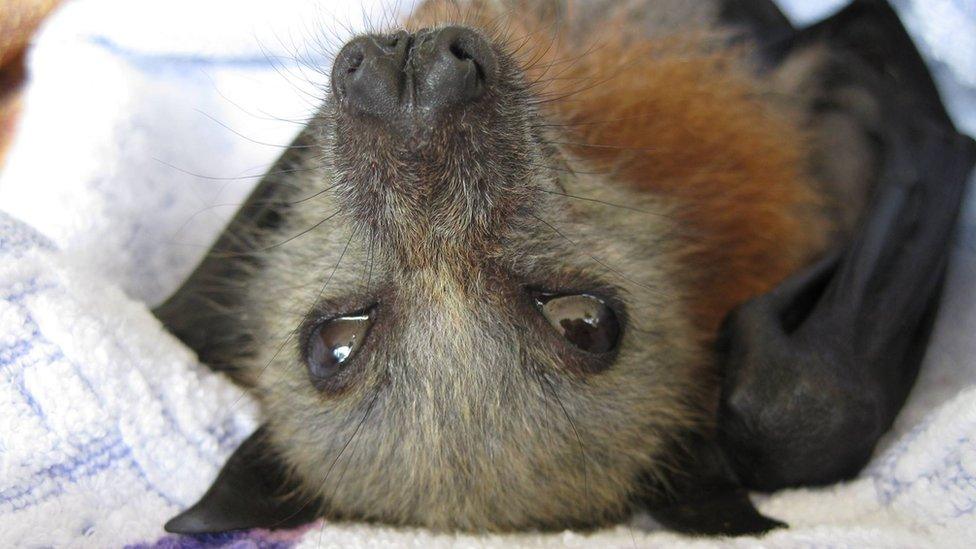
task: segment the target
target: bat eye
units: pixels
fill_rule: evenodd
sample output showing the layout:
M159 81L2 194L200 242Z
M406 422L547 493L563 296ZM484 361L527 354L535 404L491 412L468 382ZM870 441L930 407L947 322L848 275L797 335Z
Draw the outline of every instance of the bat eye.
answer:
M310 375L315 379L325 379L337 372L341 365L350 359L362 344L372 324L372 317L371 310L363 313L332 318L323 322L316 326L309 340L307 352L307 359Z
M617 318L612 309L599 298L586 294L562 296L542 295L536 297L537 303L543 314L553 327L565 338L574 345L584 351L597 354L611 351L618 342L620 330Z

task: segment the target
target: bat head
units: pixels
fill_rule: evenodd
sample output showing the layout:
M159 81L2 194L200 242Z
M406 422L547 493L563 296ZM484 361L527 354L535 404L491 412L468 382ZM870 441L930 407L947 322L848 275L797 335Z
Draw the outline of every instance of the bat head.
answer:
M261 333L298 332L281 351L271 344L260 351L255 364L268 367L254 381L265 405L270 439L303 484L343 515L444 529L505 530L604 523L628 513L644 473L652 469L673 432L701 421L700 357L692 349L687 318L667 263L667 205L655 197L607 184L605 176L576 175L535 107L539 100L507 49L473 28L452 26L355 39L343 48L333 68L332 94L317 121L330 177L317 185L334 187L334 198L312 201L288 222L295 233L338 211L328 223L306 235L300 248L271 252L251 302L291 313L265 315ZM567 193L633 209L567 198Z
M261 244L261 258L246 269L237 330L250 335L240 360L243 378L262 402L266 425L229 463L207 497L167 526L181 532L282 525L317 514L451 530L498 531L598 526L625 518L639 502L676 502L672 488L681 484L692 494L710 494L715 485L735 491L735 482L719 460L689 456L688 437L709 432L717 385L688 273L689 242L679 197L628 183L631 156L654 157L641 147L615 147L615 158L586 159L584 143L572 143L566 120L546 106L561 99L532 57L545 47L520 51L520 34L491 27L440 23L354 38L336 55L328 97L281 169L270 174L287 196L272 227L247 236ZM738 495L732 505L748 511L724 531L760 531L773 526ZM705 172L694 171L682 181L690 185ZM624 103L642 95L624 90ZM612 110L613 94L601 100Z

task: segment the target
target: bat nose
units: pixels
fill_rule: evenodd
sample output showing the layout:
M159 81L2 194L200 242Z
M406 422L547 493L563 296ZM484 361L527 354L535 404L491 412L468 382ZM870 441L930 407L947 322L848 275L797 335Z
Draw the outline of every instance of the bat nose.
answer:
M434 111L477 100L485 93L489 73L494 72L495 56L486 40L473 30L454 26L436 30L415 46L416 53L412 56L415 61L416 97L419 108Z
M448 109L477 101L486 91L496 67L496 58L488 42L478 32L462 27L450 26L411 34L403 31L387 36L368 35L356 38L344 46L337 57L332 70L332 91L347 111L366 114L388 120L407 117L412 113L429 119Z
M369 35L356 38L345 45L335 59L332 71L332 89L334 94L342 103L343 108L355 112L360 112L380 117L391 116L398 110L400 99L403 94L405 83L404 68L411 45L412 37L405 31L387 36L379 36Z

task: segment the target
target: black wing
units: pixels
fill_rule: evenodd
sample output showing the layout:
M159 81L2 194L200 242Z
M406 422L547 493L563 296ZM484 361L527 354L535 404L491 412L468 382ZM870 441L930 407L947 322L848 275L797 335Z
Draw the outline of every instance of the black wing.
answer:
M828 43L849 58L862 85L884 106L884 123L876 136L882 164L870 208L850 243L845 248L732 313L725 324L718 348L725 374L719 420L720 440L741 479L749 487L767 490L796 485L830 483L856 474L869 458L879 437L889 428L913 385L926 347L940 297L953 234L976 153L971 138L959 134L952 125L922 61L894 13L884 1L858 0L834 17L771 47L772 55L784 55L792 48L815 42Z
M880 122L860 126L869 135L876 158L870 181L856 182L875 191L858 228L844 247L728 315L718 341L718 358L724 373L717 434L686 445L687 452L672 481L670 503L650 507L651 515L670 528L689 533L710 534L760 533L782 525L758 514L746 495L745 488L771 490L789 486L834 482L855 475L868 460L880 436L890 427L916 378L938 306L953 233L976 154L972 140L955 131L925 65L895 13L884 0L857 0L833 17L802 31L795 31L770 0L724 0L723 16L759 47L760 58L770 71L806 47L826 48L829 57L818 83L828 89L824 105L814 105L814 114L843 111L847 106L829 103L830 91L864 90L882 108Z

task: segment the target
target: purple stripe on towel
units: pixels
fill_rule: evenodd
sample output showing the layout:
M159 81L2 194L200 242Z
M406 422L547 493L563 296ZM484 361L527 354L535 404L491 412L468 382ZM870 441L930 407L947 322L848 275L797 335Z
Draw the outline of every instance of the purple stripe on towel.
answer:
M212 548L235 549L289 549L295 545L298 540L268 539L259 531L240 531L227 533L192 536L168 536L161 539L152 544L140 544L128 545L125 549L208 549Z
M279 549L289 549L295 546L310 529L321 526L322 522L318 521L307 525L287 530L273 530L257 529L217 534L190 536L172 535L161 538L154 543L144 543L127 545L125 549Z

